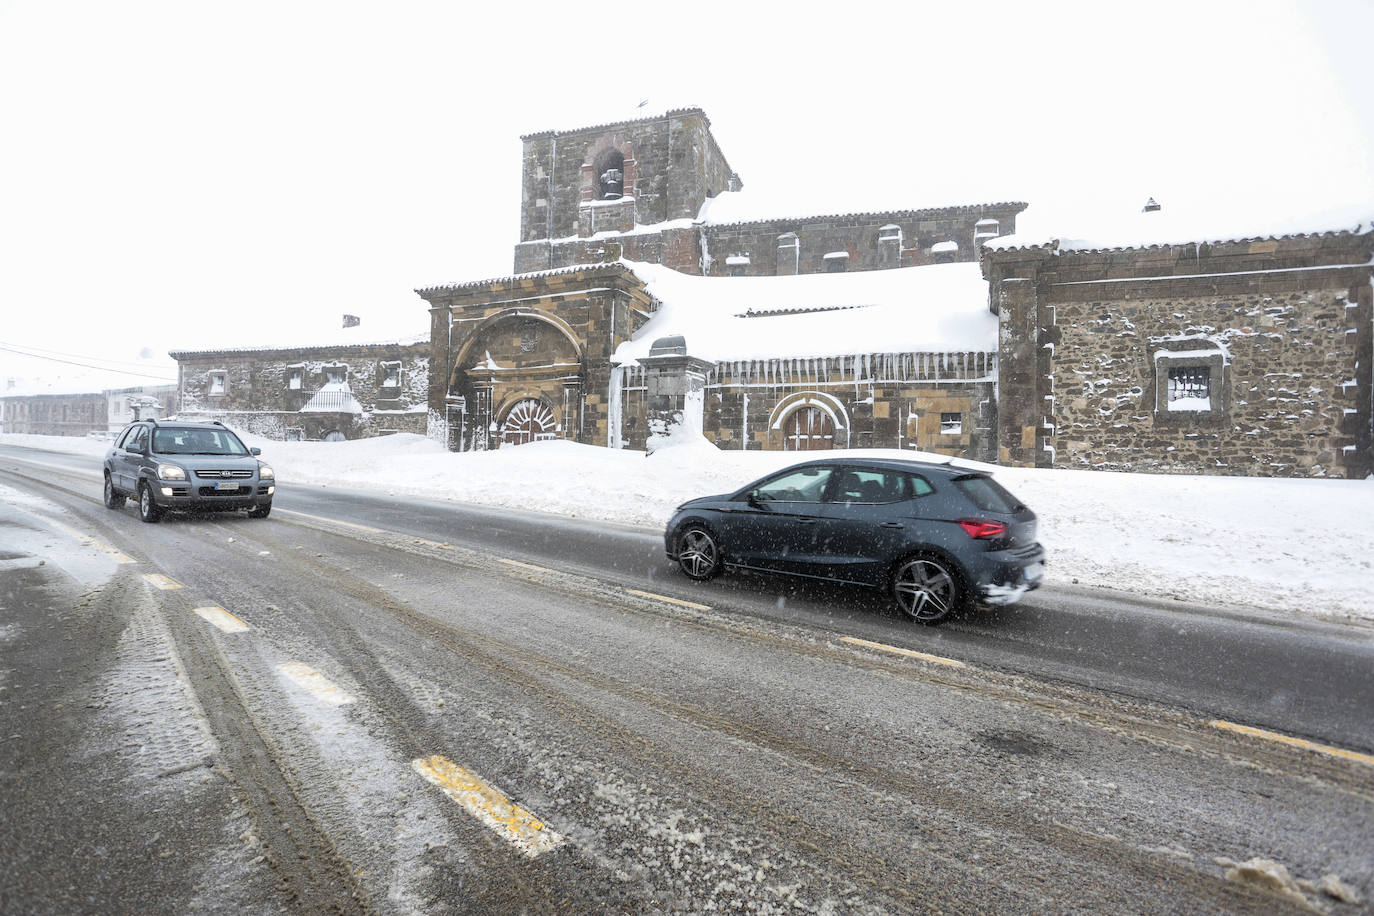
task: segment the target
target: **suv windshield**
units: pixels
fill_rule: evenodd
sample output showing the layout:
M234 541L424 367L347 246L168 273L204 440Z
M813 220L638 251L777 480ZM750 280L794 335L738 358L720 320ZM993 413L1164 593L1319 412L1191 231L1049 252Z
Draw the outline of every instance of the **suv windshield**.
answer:
M241 456L249 454L248 450L236 436L227 430L209 429L165 428L158 427L153 434L153 451L162 454L191 454Z

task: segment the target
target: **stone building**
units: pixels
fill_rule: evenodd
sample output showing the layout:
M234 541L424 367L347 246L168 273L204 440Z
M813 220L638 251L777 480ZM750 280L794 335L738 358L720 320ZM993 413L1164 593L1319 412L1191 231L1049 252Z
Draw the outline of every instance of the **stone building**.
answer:
M995 458L997 334L976 260L981 243L1013 232L1023 202L780 219L736 219L742 181L729 167L700 109L681 109L661 117L524 137L520 243L515 247L515 276L418 290L431 307L430 434L456 449L483 449L553 437L613 447L645 448L684 425L724 448L908 447L985 459Z
M1333 222L1256 237L1219 237L1155 222L1165 215L1146 212L1126 235L1163 240L1150 243L1114 240L1004 239L985 245L983 263L1001 328L998 461L1013 465L1210 474L1364 477L1371 473L1371 283L1374 237L1369 221Z
M263 437L281 440L346 440L401 432L422 434L426 433L430 349L428 335L415 335L385 342L350 341L346 332L333 344L173 351L169 354L178 361L179 416L186 419L220 420ZM357 336L357 324L345 324Z
M107 398L102 392L52 393L26 393L7 391L0 399L0 433L66 436L85 436L93 432L102 433L107 429Z

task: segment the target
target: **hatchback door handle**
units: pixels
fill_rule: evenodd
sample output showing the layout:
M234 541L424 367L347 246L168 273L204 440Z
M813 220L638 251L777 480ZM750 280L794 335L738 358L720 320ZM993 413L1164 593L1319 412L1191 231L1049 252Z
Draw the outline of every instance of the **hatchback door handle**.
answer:
M818 521L818 519L813 517L802 517L798 519L798 524L816 524Z
M903 526L902 522L892 521L887 521L879 524L879 527L890 528L902 528Z

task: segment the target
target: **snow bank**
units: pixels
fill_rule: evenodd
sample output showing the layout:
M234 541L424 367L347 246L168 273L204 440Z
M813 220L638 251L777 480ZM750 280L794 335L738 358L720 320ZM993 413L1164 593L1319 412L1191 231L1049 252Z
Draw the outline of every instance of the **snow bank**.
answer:
M1302 480L1002 468L959 462L988 469L1040 515L1040 538L1049 551L1048 582L1116 589L1138 595L1278 609L1324 617L1374 619L1374 560L1367 548L1374 540L1374 481ZM487 452L452 454L424 436L402 435L340 443L286 443L245 436L274 466L282 486L300 482L534 510L660 529L679 503L697 496L728 492L798 459L794 452L723 452L700 442L663 447L651 454L552 441ZM101 457L109 444L77 438L3 435L0 442ZM942 458L894 450L856 450L832 455Z

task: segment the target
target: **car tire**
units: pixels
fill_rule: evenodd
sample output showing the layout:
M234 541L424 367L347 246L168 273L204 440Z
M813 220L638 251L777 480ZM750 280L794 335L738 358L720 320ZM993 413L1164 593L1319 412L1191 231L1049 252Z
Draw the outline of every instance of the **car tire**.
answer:
M719 545L714 534L702 524L689 524L680 530L676 539L676 555L679 568L685 575L694 580L702 581L712 578L722 569L722 559Z
M962 609L967 601L967 591L964 578L955 565L944 558L927 554L919 554L908 557L897 564L891 579L891 592L899 610L914 621L929 626L938 625Z
M151 488L146 482L140 482L138 489L138 505L140 519L146 523L157 523L161 518L163 513L161 508L156 505Z
M113 485L111 475L106 473L104 477L104 504L108 509L115 510L121 509L125 506L127 497L116 490Z
M272 504L269 500L268 502L256 505L248 510L247 514L249 518L267 518L271 512Z

